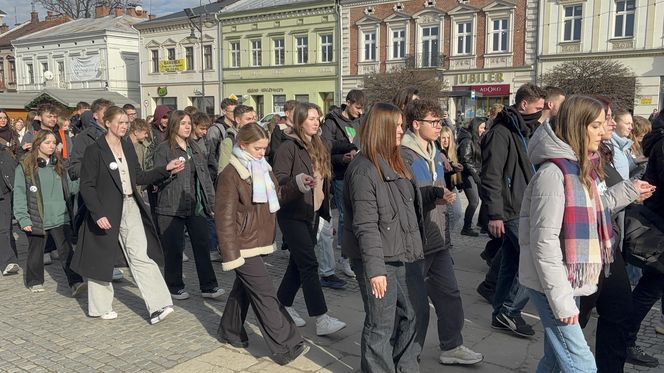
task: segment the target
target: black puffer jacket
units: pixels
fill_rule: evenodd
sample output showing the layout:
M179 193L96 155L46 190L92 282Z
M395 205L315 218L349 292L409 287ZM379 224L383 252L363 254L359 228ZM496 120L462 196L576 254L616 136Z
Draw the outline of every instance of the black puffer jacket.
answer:
M331 159L333 171L333 177L337 180L343 180L347 168L349 164L343 161L344 155L353 150L357 150L357 146L353 144L354 137L359 127L359 117L351 120L344 117L341 110L337 110L331 112L326 115L322 128L322 136L325 141L327 146L331 153Z
M655 211L657 211L664 216L664 140L664 116L659 115L653 124L652 131L645 136L642 143L644 154L648 159L647 167L642 179L658 187L652 197L644 201L645 205Z
M479 186L480 180L480 174L482 162L482 158L480 145L474 142L470 131L464 128L459 128L458 133L458 142L457 153L459 161L464 167L463 174L464 174L472 178Z

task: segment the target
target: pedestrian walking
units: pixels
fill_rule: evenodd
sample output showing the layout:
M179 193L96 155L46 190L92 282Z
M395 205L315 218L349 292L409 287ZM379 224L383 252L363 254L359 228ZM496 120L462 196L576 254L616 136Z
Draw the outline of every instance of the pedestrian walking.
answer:
M319 336L332 334L344 328L346 324L329 315L327 306L318 275L318 262L315 251L316 239L319 217L330 220L329 201L329 188L331 176L330 155L319 134L321 110L317 105L309 103L298 103L294 110L294 124L292 128L284 130L284 140L275 154L274 166L274 174L280 186L297 184L299 189L289 189L282 193L281 207L277 214L277 218L290 252L289 262L277 292L278 299L285 306L297 326L304 326L306 322L292 306L296 293L302 288L309 316L316 317L316 332ZM311 175L314 179L305 184L305 175Z
M415 295L406 278L406 263L413 263L423 259L422 234L419 223L422 218L421 197L409 171L401 157L399 150L402 134L402 112L393 104L375 103L367 114L359 131L360 151L345 173L343 197L345 211L343 253L350 258L352 268L357 277L365 312L365 317L361 340L361 370L366 373L383 372L419 372L418 355L420 351L416 342L416 314L412 299ZM418 286L423 287L423 280Z
M149 211L135 186L152 184L184 170L184 162L176 158L163 167L156 167L147 172L141 170L132 144L124 139L128 126L128 117L121 108L113 106L107 109L102 120L107 132L94 143L86 148L81 164L80 193L86 206L85 215L79 231L79 238L72 263L72 269L88 279L88 315L106 320L118 317L112 306L114 293L111 281L114 265L120 256L125 256L130 269L147 307L152 325L159 322L173 311L171 298L156 261L162 262L162 251L157 231L151 219Z
M13 201L13 209L15 217L28 239L28 254L26 266L26 284L31 292L44 292L44 255L48 241L55 246L73 296L79 296L85 289L85 283L81 276L70 269L73 252L72 245L73 199L78 190L78 182L71 182L62 161L56 150L56 136L52 131L43 129L36 133L31 150L16 168Z
M463 187L461 173L463 170L463 165L459 164L455 137L452 127L446 124L443 117L443 126L441 129L439 141L434 142L444 158L445 176L445 183L447 189L458 195L452 204L448 204L448 219L449 229L454 231L463 215L461 201L459 194ZM442 112L444 116L445 111Z
M276 213L279 209L279 195L289 189L297 189L295 182L280 188L264 156L268 146L269 133L258 124L249 124L239 129L236 140L238 144L233 150L227 166L217 178L217 199L215 212L218 235L226 239L219 246L223 258L222 267L225 271L235 270L236 277L220 322L218 333L219 340L240 348L248 347L248 338L244 325L248 309L251 305L273 360L281 365L285 365L305 352L305 343L296 326L283 305L277 299L275 290L262 258L274 251L276 231ZM307 176L309 183L314 178Z
M520 246L519 281L527 288L540 316L545 336L544 356L538 366L537 372L563 371L568 372L596 372L597 366L579 325L579 296L592 294L596 291L599 278L614 260L611 244L612 231L611 212L624 207L639 197L638 187L650 185L643 182L623 182L603 191L597 186L605 174L596 156L602 139L606 114L601 103L593 98L582 96L573 96L564 102L554 123L543 123L531 138L528 153L530 161L539 168L524 193L519 222L519 242Z
M183 111L176 110L171 113L166 130L166 140L157 146L154 155L154 167L162 167L177 159L184 161L184 171L155 184L157 191L156 204L153 208L157 218L157 225L164 250L165 267L164 272L165 279L173 299L184 300L191 297L186 290L182 275L182 263L185 244L185 228L190 237L202 298L217 298L224 294L224 290L219 287L210 258L208 219L214 216L214 190L207 166L207 158L198 144L191 139L192 125L190 116Z
M486 130L486 118L482 117L475 117L464 127L458 127L458 159L463 166L462 177L463 189L468 201L464 216L464 223L461 231L461 235L477 237L479 234L473 227L473 219L480 202L479 195L480 175L482 159L480 141Z
M18 263L15 241L12 230L12 198L14 186L15 169L18 165L16 156L19 146L18 136L10 124L10 118L7 111L0 109L0 173L2 177L2 182L0 182L0 266L3 276L17 274L20 270Z

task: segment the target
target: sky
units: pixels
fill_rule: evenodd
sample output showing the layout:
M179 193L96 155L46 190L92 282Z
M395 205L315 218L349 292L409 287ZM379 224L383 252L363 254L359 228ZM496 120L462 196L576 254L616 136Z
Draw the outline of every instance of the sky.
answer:
M141 2L144 9L148 10L151 14L155 14L161 16L183 10L185 8L199 6L201 2L206 3L211 0L180 0L176 1L170 0L142 0ZM16 15L19 23L29 20L31 9L31 0L0 0L0 10L4 11L7 15L4 22L11 27L16 23L15 16ZM40 20L43 20L47 12L38 4L36 6Z

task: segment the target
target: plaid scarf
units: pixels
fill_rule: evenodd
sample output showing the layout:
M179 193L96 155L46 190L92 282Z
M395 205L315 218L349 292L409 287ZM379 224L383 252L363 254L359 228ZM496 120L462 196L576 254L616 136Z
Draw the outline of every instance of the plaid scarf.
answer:
M257 160L248 153L237 146L232 149L233 154L244 167L250 172L253 191L252 202L257 203L268 203L270 212L275 213L280 207L275 186L270 176L270 167L267 161L263 158Z
M580 288L587 284L596 285L603 266L608 269L609 264L613 262L613 253L611 248L612 228L610 211L604 206L595 182L592 183L592 199L579 174L580 170L577 162L560 158L549 160L561 169L564 176L565 207L561 235L564 259L568 274L568 279L573 288ZM593 175L593 182L597 177Z

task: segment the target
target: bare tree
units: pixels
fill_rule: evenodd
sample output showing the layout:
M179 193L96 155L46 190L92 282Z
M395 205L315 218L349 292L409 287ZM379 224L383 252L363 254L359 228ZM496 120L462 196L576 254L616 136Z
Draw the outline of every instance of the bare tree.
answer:
M96 5L105 5L111 8L111 9L117 6L136 5L140 5L140 0L134 0L130 2L126 0L36 0L36 2L41 4L46 10L67 16L73 19L84 18L92 18L95 14L95 9Z
M370 103L381 102L391 102L395 94L402 88L410 86L414 86L418 89L420 97L437 100L441 96L441 92L445 87L443 82L436 69L419 69L406 66L383 73L374 73L364 77L364 91L367 96Z
M570 61L559 64L547 71L542 77L543 85L557 86L566 91L568 95L576 94L597 95L602 95L608 98L620 109L633 110L635 97L640 87L631 69L618 61L607 59L587 59Z

